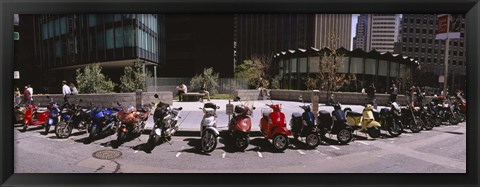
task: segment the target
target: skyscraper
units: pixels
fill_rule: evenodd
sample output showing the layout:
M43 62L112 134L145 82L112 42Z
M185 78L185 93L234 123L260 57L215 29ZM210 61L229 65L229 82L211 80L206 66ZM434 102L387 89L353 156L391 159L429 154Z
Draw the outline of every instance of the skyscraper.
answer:
M358 19L356 27L356 34L354 38L353 39L353 49L358 49L358 48L363 50L366 51L367 45L366 47L367 34L369 33L368 20L368 14L360 14L357 19Z
M435 34L437 26L437 15L433 14L403 14L401 30L402 31L401 46L397 52L414 58L419 61L422 69L433 77L431 81L427 82L430 86L439 87L438 76L444 75L444 64L445 40L435 40ZM465 53L466 49L465 36L465 18L463 17L461 21L461 30L460 39L450 39L449 48L449 57L448 61L449 65L449 74L448 79L450 90L457 89L465 89L466 71L466 60Z
M370 51L374 49L380 52L394 52L394 43L398 41L400 36L399 30L400 28L400 14L361 14L358 18L357 26L356 31L356 35L354 39L354 49L358 48L362 49L366 51Z

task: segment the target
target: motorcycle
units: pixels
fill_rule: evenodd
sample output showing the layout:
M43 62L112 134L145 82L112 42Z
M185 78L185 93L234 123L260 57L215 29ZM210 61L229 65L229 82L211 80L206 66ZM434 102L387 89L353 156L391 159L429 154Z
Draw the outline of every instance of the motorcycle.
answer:
M147 142L150 147L153 147L159 144L161 140L170 141L173 135L178 129L177 123L180 116L180 112L182 109L182 107L176 108L170 108L170 105L160 102L155 105L154 118L154 126L149 136L148 142ZM158 99L158 93L153 96Z
M420 132L425 125L419 114L418 115L419 110L414 110L416 109L412 106L410 105L406 107L401 109L402 113L401 121L405 128L408 128L412 131L410 132L416 133Z
M395 102L390 102L386 103L388 104L390 108L382 108L379 112L373 111L374 117L379 121L381 125L381 129L388 131L391 136L393 137L397 137L402 134L403 130L403 125L401 121L401 118L402 114L400 106Z
M340 144L346 144L350 142L353 138L353 132L354 130L347 122L344 111L342 111L340 103L336 102L338 103L333 104L334 110L331 114L327 111L323 110L319 111L319 115L317 118L317 124L320 131L321 137L325 137L326 133L337 135L337 139Z
M291 135L290 131L286 127L285 114L281 110L281 104L273 104L273 101L272 104L265 104L270 108L264 109L266 108L262 109L262 117L260 120L260 130L264 137L268 140L272 139L273 148L277 151L283 151L287 149L289 143L288 136Z
M434 121L434 126L437 127L441 125L442 123L442 118L438 113L439 107L432 101L433 102L429 102L426 106L427 107L427 111L432 117Z
M57 126L55 128L55 133L58 138L62 139L67 138L71 135L72 131L74 128L80 131L82 131L86 129L87 128L87 124L91 124L92 122L89 114L91 111L87 109L85 109L75 104L70 104L69 107L66 107L62 109L61 116L62 116L61 120ZM79 102L82 102L82 99L80 99Z
M23 126L22 128L23 132L27 131L29 125L30 126L43 126L47 124L48 122L50 111L48 109L44 108L40 108L36 105L32 104L25 104L26 108L25 114L23 120Z
M202 119L200 131L201 141L201 147L203 152L208 153L212 152L216 147L218 142L219 133L217 129L215 128L217 127L216 120L217 116L215 111L221 107L217 106L213 103L205 103L203 107L204 108L198 108L203 111L204 115Z
M466 121L466 105L464 100L462 99L456 98L458 99L454 100L452 104L453 104L454 108L454 112L457 116L459 118L459 122L463 122Z
M49 133L51 126L55 126L55 129L61 118L60 111L61 111L60 107L57 103L53 101L53 98L50 98L48 95L47 97L51 99L51 100L47 108L49 111L48 119L48 123L45 124L45 130L44 135L46 135ZM62 108L64 109L62 110L66 110L65 106L69 105L66 102L65 104Z
M437 112L441 119L446 122L450 122L450 124L455 125L457 125L460 121L459 117L456 115L454 107L455 107L450 100L450 98L448 97L446 98L442 96L439 96L439 99L438 99L440 102L437 101Z
M365 132L366 131L370 137L375 138L376 138L380 137L381 133L380 131L381 125L379 122L375 121L372 110L372 105L368 104L364 108L362 113L353 112L350 108L345 108L344 111L346 114L347 122L353 129L358 130Z
M90 118L92 122L91 124L87 124L87 132L89 132L89 136L88 137L90 141L93 141L98 135L105 134L114 134L118 128L118 122L116 119L117 112L114 112L114 110L110 108L94 107L93 107L90 112Z
M430 130L434 127L436 122L435 121L434 116L429 113L428 111L428 107L421 105L418 109L418 110L416 109L414 113L416 116L420 117L420 118L423 122L423 128L426 130Z
M253 111L245 104L241 103L235 106L233 116L229 123L228 127L228 131L230 136L233 140L235 146L239 151L243 151L248 147L249 143L249 134L251 130L251 118ZM239 101L241 100L238 96L235 100ZM255 108L256 107L251 108L254 110Z
M144 130L146 124L146 120L148 119L150 111L149 107L145 106L139 109L133 106L128 106L125 110L121 104L117 102L117 105L122 109L119 109L117 116L120 123L118 128L117 137L116 143L119 145L125 142L127 138L127 136L131 136L138 137L141 135Z
M305 111L301 114L297 112L292 113L292 117L290 121L291 131L291 133L296 141L300 137L306 137L305 144L306 142L307 147L311 149L317 147L319 144L321 140L319 132L318 133L317 128L315 125L315 117L309 105L305 105L302 97L300 95L300 99L304 104L303 106L298 106L304 110Z

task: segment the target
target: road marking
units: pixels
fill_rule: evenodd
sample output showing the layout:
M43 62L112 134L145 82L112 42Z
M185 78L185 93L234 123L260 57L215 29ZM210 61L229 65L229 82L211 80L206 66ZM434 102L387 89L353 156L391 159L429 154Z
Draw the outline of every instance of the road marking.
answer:
M331 147L338 150L341 149L335 146L331 145L328 147Z
M305 153L303 151L299 150L296 151L303 155L305 155Z
M405 136L412 136L414 135L408 134L402 134Z
M223 152L222 157L223 158L225 158L226 154L226 152Z
M257 151L259 157L262 158L264 156L260 153L262 152Z
M183 145L181 148L181 151L176 154L177 159L183 151L184 147Z
M365 145L370 145L368 143L361 141L356 141Z

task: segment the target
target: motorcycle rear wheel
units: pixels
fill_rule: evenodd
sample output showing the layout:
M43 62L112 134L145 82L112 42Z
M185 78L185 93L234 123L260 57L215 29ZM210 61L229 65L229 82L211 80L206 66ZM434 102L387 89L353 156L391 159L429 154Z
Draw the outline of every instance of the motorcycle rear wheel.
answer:
M435 127L439 127L442 123L442 119L438 117L434 117L434 125Z
M424 122L424 128L425 130L429 130L433 129L435 121L434 121L433 117L429 116L426 116L425 119L426 120L422 122Z
M459 122L459 116L458 118L455 114L451 114L449 118L449 122L453 125L457 125Z
M62 121L55 127L55 133L57 137L61 139L68 138L71 134L73 128L68 124L66 122Z
M201 143L202 151L206 153L209 153L213 151L216 147L218 142L217 137L212 131L208 130L206 130L202 137Z
M276 134L273 138L273 146L277 151L282 152L288 148L288 137L286 135L282 134Z
M340 144L344 145L348 143L352 140L353 136L353 135L352 131L346 128L344 128L338 132L337 135L337 139L340 143Z
M21 123L23 124L22 128L22 132L26 132L27 130L27 125L25 123Z
M402 134L403 130L403 125L400 124L402 123L396 123L394 122L390 124L389 125L388 131L389 133L392 137L397 137Z
M420 132L424 125L423 126L423 121L419 118L418 118L415 120L412 119L410 122L410 126L409 126L411 131L414 133L416 133ZM416 124L415 122L416 120Z

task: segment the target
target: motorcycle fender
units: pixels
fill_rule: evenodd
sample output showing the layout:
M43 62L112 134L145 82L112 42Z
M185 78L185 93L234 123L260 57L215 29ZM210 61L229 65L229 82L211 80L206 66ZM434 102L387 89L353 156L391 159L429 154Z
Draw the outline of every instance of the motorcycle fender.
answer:
M381 125L379 122L375 121L371 121L368 125L367 123L367 128L370 128L376 126L380 127Z
M160 128L155 128L154 131L155 134L159 136L161 136L161 132Z
M210 130L214 132L217 137L219 135L219 131L216 129L212 127L208 127L204 129L206 130L204 131Z
M283 127L274 127L270 133L271 136L272 134L272 136L276 134L284 134L288 136L291 135L290 131Z

